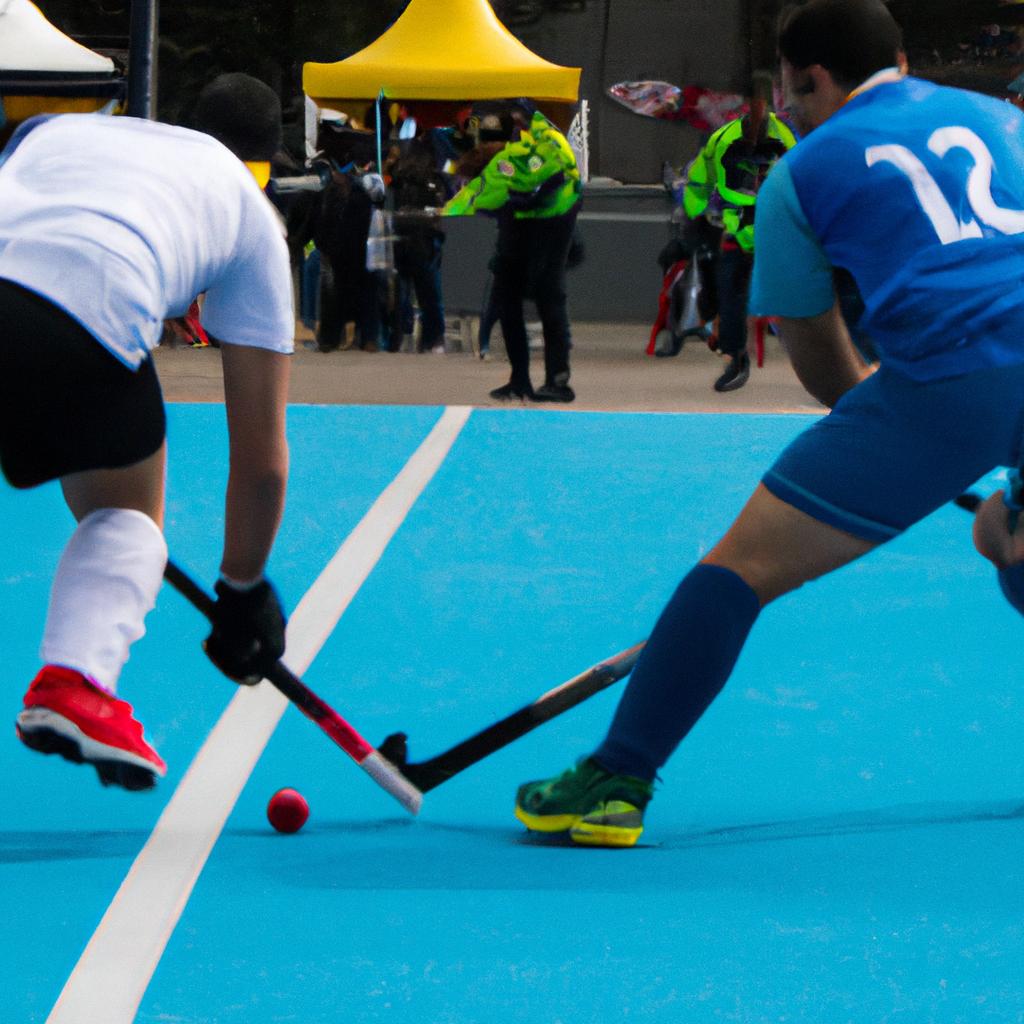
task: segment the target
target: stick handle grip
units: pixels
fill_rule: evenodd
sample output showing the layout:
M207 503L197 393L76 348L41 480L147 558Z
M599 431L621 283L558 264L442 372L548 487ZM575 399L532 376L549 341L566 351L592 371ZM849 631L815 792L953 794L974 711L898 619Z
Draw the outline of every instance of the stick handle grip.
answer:
M310 719L380 785L413 814L418 813L422 800L422 792L393 765L385 758L331 707L311 690L279 660L265 676L284 696ZM169 583L208 619L212 620L216 603L203 589L172 561L168 561L164 574Z

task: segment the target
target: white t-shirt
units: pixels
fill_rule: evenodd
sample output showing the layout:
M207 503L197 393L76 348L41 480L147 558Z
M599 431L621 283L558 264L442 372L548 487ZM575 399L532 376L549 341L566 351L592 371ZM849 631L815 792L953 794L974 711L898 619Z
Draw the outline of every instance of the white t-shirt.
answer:
M43 295L74 317L122 362L136 369L159 341L164 319L184 314L195 297L205 292L201 321L208 332L221 341L287 353L293 350L294 319L290 265L281 220L244 165L221 144L205 134L135 118L72 114L55 117L32 128L0 167L0 276Z

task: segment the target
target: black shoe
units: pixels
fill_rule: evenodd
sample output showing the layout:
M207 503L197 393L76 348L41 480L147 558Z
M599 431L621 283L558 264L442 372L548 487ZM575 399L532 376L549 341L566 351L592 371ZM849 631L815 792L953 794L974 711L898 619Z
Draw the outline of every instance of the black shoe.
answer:
M528 383L525 387L509 382L508 384L490 391L490 397L498 401L506 402L516 400L520 400L535 399L535 394L532 388Z
M683 347L684 340L684 336L671 333L669 337L667 346L656 348L654 354L657 358L675 357L679 355Z
M719 392L725 392L739 389L747 382L750 372L750 358L748 353L744 352L731 358L725 372L714 382L714 389Z
M538 402L571 403L575 398L575 392L566 384L560 384L545 383L534 392L533 399Z

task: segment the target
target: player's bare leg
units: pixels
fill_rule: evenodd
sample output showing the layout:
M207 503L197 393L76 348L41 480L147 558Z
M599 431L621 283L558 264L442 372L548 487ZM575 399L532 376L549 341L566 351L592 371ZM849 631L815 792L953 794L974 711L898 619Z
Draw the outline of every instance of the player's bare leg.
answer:
M91 512L103 508L134 509L145 514L162 528L163 524L166 470L166 441L149 457L129 466L115 469L96 469L65 476L60 480L65 500L76 519L80 521Z
M873 549L876 544L821 522L776 497L760 484L736 520L721 540L703 560L701 564L718 566L732 571L742 578L757 596L762 607L778 597L845 565Z

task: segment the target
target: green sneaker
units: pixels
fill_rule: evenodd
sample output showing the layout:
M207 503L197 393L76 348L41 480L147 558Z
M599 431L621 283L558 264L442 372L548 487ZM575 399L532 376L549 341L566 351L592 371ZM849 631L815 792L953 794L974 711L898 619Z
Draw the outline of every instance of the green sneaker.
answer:
M653 795L653 784L639 778L608 773L591 758L585 758L574 767L552 778L522 785L517 792L515 812L517 818L530 830L544 833L569 832L572 840L583 845L621 847L633 847L643 831L643 811Z

